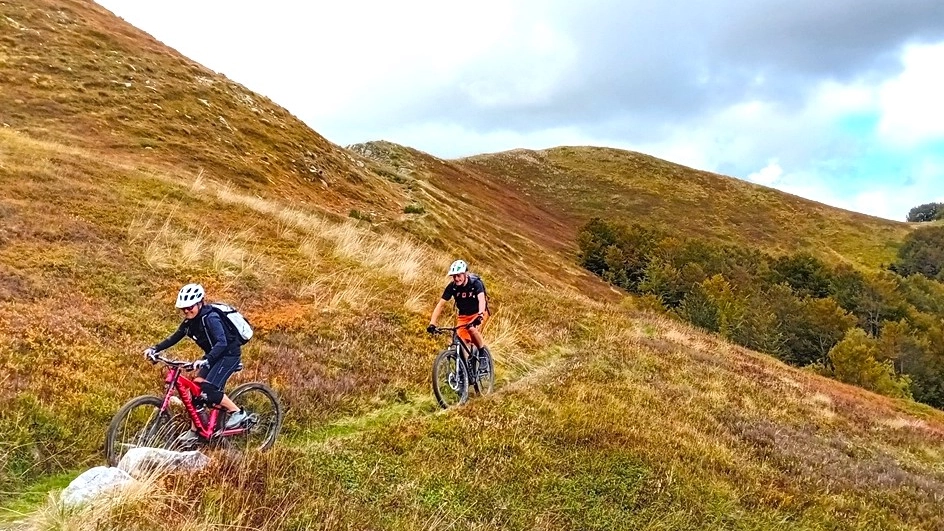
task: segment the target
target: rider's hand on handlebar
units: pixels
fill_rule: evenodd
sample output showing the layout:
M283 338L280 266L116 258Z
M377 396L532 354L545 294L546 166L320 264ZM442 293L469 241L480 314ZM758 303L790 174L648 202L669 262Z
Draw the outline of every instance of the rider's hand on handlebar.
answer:
M156 363L157 362L155 358L156 354L157 351L152 347L148 347L143 351L145 358L152 362L152 363Z
M473 328L478 326L482 324L483 320L483 315L479 314L470 322L469 326Z
M205 359L198 359L191 363L189 369L192 370L196 370L204 366L208 365L208 361Z
M438 330L437 326L433 324L429 324L426 329L427 333L432 334L434 334L438 332Z

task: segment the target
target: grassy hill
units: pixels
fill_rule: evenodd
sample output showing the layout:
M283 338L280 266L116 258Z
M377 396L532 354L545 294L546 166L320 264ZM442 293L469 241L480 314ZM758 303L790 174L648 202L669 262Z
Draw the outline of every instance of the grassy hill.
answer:
M487 162L518 154L445 162L408 148L377 142L347 151L325 140L273 103L181 56L92 3L63 0L0 3L0 308L0 508L6 526L25 529L188 529L213 526L271 529L586 529L937 529L942 527L944 413L907 401L889 399L791 368L664 318L634 311L631 302L574 265L573 233L594 210L592 197L562 195L546 168L566 166L562 159L531 175ZM287 425L275 452L239 458L217 453L209 474L173 476L111 504L66 514L45 494L101 460L102 434L114 410L131 397L160 390L160 371L142 360L140 350L169 334L179 321L171 303L180 284L202 281L213 298L234 303L250 317L259 335L243 349L247 368L232 381L270 381L288 407ZM445 282L444 269L459 255L485 276L497 312L486 331L498 361L498 393L455 410L438 412L428 389L429 365L442 342L421 332ZM871 264L906 227L817 206L841 256ZM806 202L766 190L767 204L795 204L794 219L803 218ZM702 207L724 214L722 200L706 191ZM717 218L718 239L741 234ZM687 201L659 188L666 204ZM193 345L180 345L181 357L197 357Z
M756 246L775 254L812 249L828 262L843 261L861 265L876 266L893 262L897 245L909 230L908 224L889 221L831 207L769 188L729 177L696 170L639 153L609 148L587 147L560 147L539 151L519 150L471 157L462 161L465 166L484 173L502 186L512 186L533 197L534 201L583 221L595 216L659 226L680 234Z

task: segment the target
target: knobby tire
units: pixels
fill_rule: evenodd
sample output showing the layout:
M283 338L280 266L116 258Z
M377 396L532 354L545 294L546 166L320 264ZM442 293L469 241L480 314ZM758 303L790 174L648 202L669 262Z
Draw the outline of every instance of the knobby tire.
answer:
M457 353L452 347L441 352L435 359L432 370L431 381L434 393L438 403L443 409L456 405L464 404L468 399L469 383L465 363L460 360L457 365Z
M162 398L155 396L139 396L124 404L115 414L106 432L105 443L105 455L108 466L116 466L124 454L133 447L147 447L171 449L180 429L170 413L166 411L161 413Z
M249 430L247 434L232 436L230 443L244 450L266 450L272 447L279 433L284 417L283 409L274 391L266 385L258 382L249 382L236 387L229 395L233 402L245 410L250 415Z

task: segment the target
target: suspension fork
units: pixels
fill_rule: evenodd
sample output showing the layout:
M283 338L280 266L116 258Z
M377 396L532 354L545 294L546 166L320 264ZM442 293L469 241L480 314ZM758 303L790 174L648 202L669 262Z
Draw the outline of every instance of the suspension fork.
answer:
M175 389L181 370L180 368L176 367L169 371L168 372L165 381L165 388L164 395L160 412L162 414L167 411L173 393L173 389Z
M453 347L456 352L456 372L458 376L460 369L460 364L462 365L461 370L466 376L467 384L471 384L472 375L470 373L470 367L468 357L472 353L466 349L456 334L454 337Z

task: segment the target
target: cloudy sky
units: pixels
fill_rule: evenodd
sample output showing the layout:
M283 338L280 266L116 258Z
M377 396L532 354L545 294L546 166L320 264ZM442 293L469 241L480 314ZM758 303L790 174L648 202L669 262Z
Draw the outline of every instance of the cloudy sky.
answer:
M480 0L476 2L360 0L329 2L214 0L97 0L100 4L187 56L276 101L328 139L342 145L382 138L447 158L525 147L536 149L565 145L594 145L633 149L694 167L741 178L837 206L901 221L912 206L944 199L944 0L731 0L658 2L630 0Z

